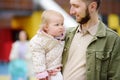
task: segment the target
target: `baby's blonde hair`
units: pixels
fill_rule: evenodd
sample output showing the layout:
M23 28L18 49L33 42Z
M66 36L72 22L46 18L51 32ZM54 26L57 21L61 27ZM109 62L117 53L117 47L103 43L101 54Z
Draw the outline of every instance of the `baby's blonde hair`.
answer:
M41 18L41 22L40 29L44 31L46 31L44 29L45 25L49 25L48 24L52 16L59 16L63 18L64 18L61 13L58 12L53 10L46 10L42 13ZM52 18L53 20L54 18L55 17Z

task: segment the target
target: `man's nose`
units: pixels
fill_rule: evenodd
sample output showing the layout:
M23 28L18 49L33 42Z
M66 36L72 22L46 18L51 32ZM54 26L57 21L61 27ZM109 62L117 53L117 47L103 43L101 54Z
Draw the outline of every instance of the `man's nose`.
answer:
M70 14L73 15L75 14L74 8L72 6L70 9Z

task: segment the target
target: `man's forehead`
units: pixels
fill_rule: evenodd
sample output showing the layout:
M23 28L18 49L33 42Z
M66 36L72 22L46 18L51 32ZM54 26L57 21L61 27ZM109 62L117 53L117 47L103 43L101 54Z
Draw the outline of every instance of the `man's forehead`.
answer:
M76 3L83 2L85 0L70 0L70 3Z
M85 3L84 0L70 0L70 4L73 5L79 5Z
M70 0L70 3L76 3L82 1L80 0Z

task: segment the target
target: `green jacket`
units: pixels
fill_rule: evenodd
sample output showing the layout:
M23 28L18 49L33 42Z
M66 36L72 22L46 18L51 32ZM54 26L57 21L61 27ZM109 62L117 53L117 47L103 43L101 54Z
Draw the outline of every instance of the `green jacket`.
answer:
M101 22L100 21L98 28L98 30L96 34L89 45L87 49L86 56L86 62L87 60L86 64L87 70L86 75L87 73L87 80L120 80L120 37L115 32L108 28ZM63 53L63 61L62 59L63 67L63 71L65 66L65 65L67 61L68 55L70 53L68 53L72 40L77 29L77 27L75 28L76 27L72 28L71 28L67 31L65 39L65 45Z

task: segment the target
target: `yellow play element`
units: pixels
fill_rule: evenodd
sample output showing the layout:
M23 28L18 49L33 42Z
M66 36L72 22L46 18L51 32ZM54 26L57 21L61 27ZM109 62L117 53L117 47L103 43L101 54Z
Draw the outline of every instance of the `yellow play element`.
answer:
M115 14L110 14L108 17L108 26L112 29L118 32L119 36L120 34L120 22L119 15Z
M0 80L10 80L10 76L8 75L0 75ZM34 77L30 77L30 80L36 80L36 78Z
M23 16L19 17L18 15L18 17L14 17L11 24L12 25L12 29L24 29L28 34L29 38L32 38L36 33L39 28L40 22L41 24L41 19L40 19L42 11L37 11L33 12L31 16Z

